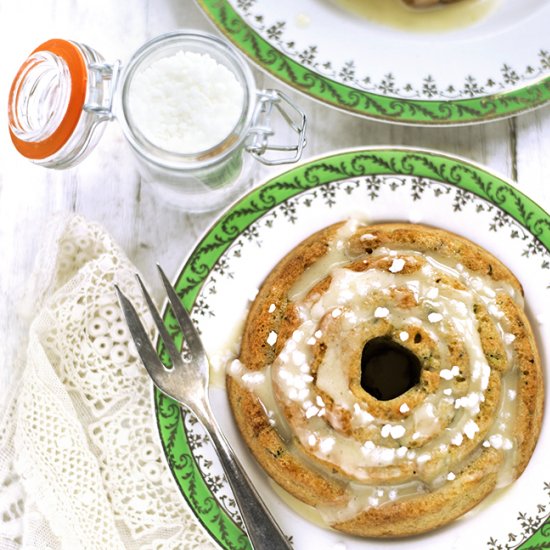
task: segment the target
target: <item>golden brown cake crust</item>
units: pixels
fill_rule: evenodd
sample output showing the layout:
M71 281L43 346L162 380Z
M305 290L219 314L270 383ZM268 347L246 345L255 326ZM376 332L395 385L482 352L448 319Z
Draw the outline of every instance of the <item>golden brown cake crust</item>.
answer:
M327 513L333 528L360 536L395 537L421 533L442 526L471 509L494 489L503 470L514 480L523 472L535 447L541 425L543 402L543 383L540 359L529 322L521 307L522 287L513 274L497 259L476 244L448 232L421 225L393 224L348 227L341 223L323 229L303 241L276 265L264 282L250 309L243 334L240 354L241 374L227 376L227 389L232 410L242 437L262 467L279 485L299 499ZM348 438L353 444L389 447L393 457L391 464L367 462L357 468L320 450L320 434L312 445L306 444L310 419L300 416L321 407L303 401L289 399L281 383L274 384L278 413L286 418L287 427L283 429L279 415L274 422L252 387L243 382L242 373L272 373L269 369L280 368L287 344L305 320L301 304L312 304L330 290L334 273L317 274L305 292L297 292L297 284L314 264L333 253L337 242L344 242L345 262L338 258L338 267L370 276L376 272L399 281L408 281L407 277L423 277L431 256L450 264L497 289L492 302L475 298L472 303L475 326L489 370L477 404L469 404L477 378L469 357L475 353L450 320L443 318L436 325L445 337L445 350L433 330L437 323L418 325L376 317L348 328L344 315L335 316L324 310L317 332L324 333L308 345L308 375L327 412L321 421L334 424L325 439ZM377 400L360 386L362 343L378 337L390 338L420 357L422 369L419 383L398 397L388 400ZM373 419L359 426L352 412L339 405L330 390L317 389L330 349L335 350L347 383L346 390ZM419 298L402 283L374 298L400 319L410 312L419 313ZM394 485L406 496L374 502L350 513L350 487L365 484L389 493ZM431 427L400 437L379 434L382 425L420 426L423 421L422 407L432 400L438 409L437 432L430 434ZM432 268L440 286L453 295L470 292L462 277ZM437 448L445 431L455 431L460 414L471 416L471 430L462 427L460 445L445 440L446 449ZM495 433L495 419L506 407L516 418L506 433ZM392 273L395 258L403 263L398 274ZM411 492L405 489L413 482L423 489ZM514 391L513 403L505 396ZM452 365L460 375L449 374ZM407 331L407 341L399 339ZM430 455L421 463L417 458ZM345 510L341 516L333 510Z

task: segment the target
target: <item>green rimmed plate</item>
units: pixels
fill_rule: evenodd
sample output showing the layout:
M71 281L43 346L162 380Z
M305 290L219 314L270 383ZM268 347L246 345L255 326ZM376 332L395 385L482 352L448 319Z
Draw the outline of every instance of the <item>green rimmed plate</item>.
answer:
M315 99L348 112L374 119L413 125L457 125L483 122L504 118L542 106L550 100L550 40L547 25L550 20L550 4L544 0L472 0L492 5L484 17L468 26L437 32L412 32L358 16L343 6L380 0L277 0L197 0L199 6L224 35L256 64L285 83ZM475 9L471 0L467 0L461 9ZM389 3L401 0L385 0Z
M380 541L356 539L325 529L302 518L271 485L242 444L234 426L223 388L223 364L238 352L238 334L248 306L258 286L279 259L307 235L331 223L353 216L372 222L398 220L429 223L466 236L493 252L515 272L525 288L527 306L547 370L550 336L550 317L546 305L550 296L550 216L507 181L477 165L455 157L431 151L396 148L373 148L339 152L310 160L264 183L229 208L215 223L193 251L175 281L177 292L197 323L213 366L212 404L220 424L257 487L297 549L313 548L379 548ZM496 550L514 548L542 548L550 546L550 474L546 463L550 452L550 426L545 422L538 446L526 471L515 484L494 494L469 514L445 528L423 536L383 544L403 548L464 548ZM167 462L184 497L212 537L223 549L250 548L238 512L207 436L191 414L181 409L172 401L156 391L155 406L159 430ZM165 319L172 333L178 333L174 319Z

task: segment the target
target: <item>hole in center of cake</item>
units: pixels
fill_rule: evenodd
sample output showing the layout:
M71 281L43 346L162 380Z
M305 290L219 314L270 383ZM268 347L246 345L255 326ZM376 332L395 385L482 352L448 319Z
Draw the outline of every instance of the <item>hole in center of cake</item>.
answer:
M363 349L361 361L361 385L364 390L378 400L385 401L393 399L403 394L419 382L421 367L420 362L416 355L406 348L386 337L377 337L367 342Z

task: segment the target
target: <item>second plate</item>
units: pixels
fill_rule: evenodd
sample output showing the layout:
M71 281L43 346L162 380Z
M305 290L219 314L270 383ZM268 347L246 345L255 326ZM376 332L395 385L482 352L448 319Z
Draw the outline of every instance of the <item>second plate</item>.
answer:
M543 0L468 0L440 9L441 19L429 13L404 13L400 0L281 0L197 0L199 5L220 31L254 62L273 76L312 98L342 110L369 118L410 125L457 125L483 122L508 117L543 105L550 101L550 44L547 23L550 19L550 3ZM384 14L391 5L390 13Z

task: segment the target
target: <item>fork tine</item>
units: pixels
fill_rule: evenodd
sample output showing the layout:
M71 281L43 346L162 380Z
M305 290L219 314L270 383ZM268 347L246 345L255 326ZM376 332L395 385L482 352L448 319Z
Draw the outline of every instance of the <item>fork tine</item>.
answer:
M165 372L165 368L158 357L156 352L151 343L148 335L134 307L127 297L122 292L119 287L115 284L115 289L117 293L120 305L139 355L151 378L158 384L157 380L161 372Z
M200 361L200 367L208 369L208 364L206 354L199 335L188 313L185 309L170 282L159 264L156 264L173 311L182 331L190 351L193 356L195 361Z
M135 275L141 288L141 290L149 309L162 340L164 343L173 366L180 365L182 362L180 354L176 347L172 338L169 334L165 326L163 321L158 312L155 305L146 289L142 280L138 274Z

